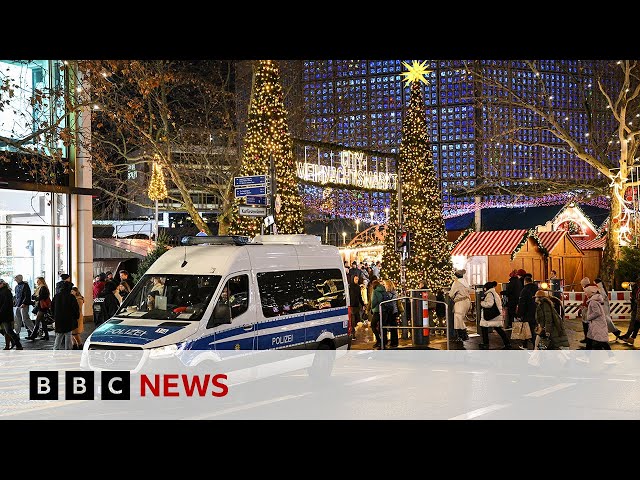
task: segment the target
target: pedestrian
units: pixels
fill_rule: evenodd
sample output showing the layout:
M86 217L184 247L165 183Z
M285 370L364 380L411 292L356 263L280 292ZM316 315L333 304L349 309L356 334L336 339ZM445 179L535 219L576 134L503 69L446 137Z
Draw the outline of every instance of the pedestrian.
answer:
M587 297L583 293L583 298L581 306L579 307L579 311L578 315L581 317L584 336L584 338L578 342L585 344L587 343L587 335L589 324L586 319L588 306L587 303ZM597 288L596 284L592 284L591 280L587 277L585 277L580 281L583 291L589 286L593 286Z
M535 345L536 335L535 331L536 325L536 310L537 306L535 298L535 294L538 289L537 285L533 281L531 273L523 275L524 285L519 298L517 309L517 316L529 324L532 337L532 349ZM527 348L527 340L523 340L522 350Z
M371 284L372 290L371 301L370 305L371 309L371 328L374 333L376 340L373 347L376 348L380 348L381 344L382 334L380 328L380 315L379 304L383 301L386 291L385 287L380 280L374 280Z
M358 268L357 263L356 261L353 261L349 270L348 275L348 281L351 285L353 276L358 276L359 278L359 283L362 284L363 277L362 276L362 271Z
M598 287L589 285L585 288L584 292L587 304L587 309L586 320L588 324L587 340L586 345L586 350L611 350L608 340L608 331L604 303L604 299L600 293Z
M23 280L23 276L19 274L14 277L15 282L16 282L14 303L15 309L15 328L16 334L20 335L20 334L23 323L28 332L26 338L30 337L33 331L34 327L33 321L31 320L29 311L32 304L31 297L31 290L29 284Z
M40 327L41 325L44 333L44 339L48 341L49 339L49 335L48 328L45 321L45 316L50 312L51 302L50 292L45 280L44 277L36 277L36 287L32 299L34 300L35 306L33 312L36 316L35 325L31 337L27 338L32 341L37 340Z
M55 284L55 294L58 294L64 287L64 289L68 289L69 287L63 284L68 283L69 283L73 286L70 275L65 273L61 273L60 276L61 280Z
M503 349L511 349L510 341L503 328L503 314L502 316L503 307L499 296L495 289L497 282L493 281L489 281L483 285L483 292L481 296L481 318L480 323L482 338L482 343L480 343L480 349L489 349L489 328L493 327L496 332L501 338L503 342Z
M113 281L113 273L111 271L107 271L106 273L105 271L105 282L108 281Z
M640 329L640 309L638 309L638 305L640 298L640 275L636 280L632 289L630 297L631 297L631 319L627 330L625 334L618 338L621 339L633 346L634 343Z
M125 281L128 285L128 294L132 289L133 291L134 284L130 276L128 271L123 269L119 271L120 278L120 282Z
M507 321L504 328L511 328L513 322L516 316L516 312L519 299L522 289L522 285L518 275L518 271L514 269L509 275L509 280L507 285L504 290L501 291L501 295L505 298L506 302L507 314ZM505 304L503 301L503 307Z
M359 321L361 321L361 308L365 305L362 296L359 281L359 276L355 275L349 285L349 293L350 301L349 316L351 323L351 330L352 338L356 339L356 327Z
M552 270L550 275L549 280L553 280L558 278L557 276L557 272L554 270Z
M469 336L466 330L465 317L471 306L471 301L470 297L471 289L464 277L466 269L460 269L454 271L454 279L449 292L449 297L453 303L454 317L454 328L456 332L456 336L452 341L463 341L468 340Z
M93 307L94 323L96 328L114 316L120 306L114 292L117 288L115 282L106 282L105 286L102 292L98 297L94 299Z
M386 312L388 314L385 316L383 311L383 319L387 323L383 323L383 326L396 327L398 326L398 319L400 312L399 302L395 284L392 280L384 280L383 283L386 290L385 300L394 300L396 301L390 302ZM390 348L395 348L399 346L398 332L398 328L389 328L389 335L390 339L389 344ZM386 335L383 328L383 336L386 346Z
M120 305L122 304L127 297L130 291L127 289L129 289L129 285L125 281L121 281L118 285L114 293Z
M552 300L553 297L549 297L546 292L542 290L538 290L535 294L535 299L537 304L536 311L537 332L541 339L549 339L549 344L546 349L554 349L569 348L569 343L564 324L564 319L557 312Z
M380 268L381 262L379 261L374 264L372 264L371 268L372 274L379 278L380 278Z
M77 327L72 332L73 350L82 350L83 345L81 339L81 335L84 330L84 313L83 315L84 298L78 288L79 287L74 286L71 290L72 295L75 297L78 304L79 311L79 315L77 321Z
M10 342L5 346L4 350L8 350L11 348L10 343L12 342L18 351L23 349L18 334L14 331L13 324L14 319L13 306L13 295L8 284L0 277L0 324L4 332L5 338L9 337Z
M595 278L594 282L603 298L604 302L605 317L607 322L608 332L613 333L616 338L616 340L620 339L621 334L622 334L621 330L616 327L612 320L611 313L609 295L604 284L600 278Z
M527 272L523 269L518 269L516 272L516 273L521 285L521 289L524 288L524 278L527 274Z
M63 281L59 292L52 298L51 311L55 324L55 331L54 350L58 350L62 349L69 350L73 350L72 334L71 332L78 327L78 318L80 314L79 306L75 296L71 292L73 285L71 282Z
M98 297L102 292L106 283L106 274L104 273L100 273L96 278L96 279L93 284L93 297L94 299Z

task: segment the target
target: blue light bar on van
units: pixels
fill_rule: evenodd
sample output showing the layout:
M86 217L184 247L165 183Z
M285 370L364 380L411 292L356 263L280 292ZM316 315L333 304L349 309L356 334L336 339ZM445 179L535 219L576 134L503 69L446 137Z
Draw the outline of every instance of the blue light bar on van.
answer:
M186 236L181 239L181 244L186 246L189 245L245 245L249 243L250 239L248 236Z

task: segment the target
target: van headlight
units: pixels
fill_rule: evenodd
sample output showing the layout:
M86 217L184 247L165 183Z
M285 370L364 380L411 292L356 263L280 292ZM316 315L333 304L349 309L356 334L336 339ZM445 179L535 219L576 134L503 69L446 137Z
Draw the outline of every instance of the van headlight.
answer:
M149 349L149 358L163 358L172 356L178 351L177 345L172 344L170 345L164 346L156 348Z

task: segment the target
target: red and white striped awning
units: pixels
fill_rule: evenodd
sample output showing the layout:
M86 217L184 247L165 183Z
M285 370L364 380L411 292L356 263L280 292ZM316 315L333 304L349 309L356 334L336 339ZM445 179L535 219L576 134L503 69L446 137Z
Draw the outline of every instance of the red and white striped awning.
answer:
M494 231L472 232L457 245L452 252L451 255L469 256L500 255L512 254L527 232L524 228L520 230L506 230Z
M539 232L536 234L540 241L543 247L549 252L551 252L559 242L566 233L566 231L562 230L557 231L543 232Z
M576 243L581 250L585 250L604 249L606 244L606 236L601 238L590 240L580 240L576 242Z

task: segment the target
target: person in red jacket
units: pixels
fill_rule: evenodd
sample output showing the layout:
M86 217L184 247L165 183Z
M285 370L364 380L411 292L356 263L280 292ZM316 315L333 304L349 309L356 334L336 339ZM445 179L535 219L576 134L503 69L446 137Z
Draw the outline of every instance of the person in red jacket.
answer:
M93 284L93 297L94 299L98 297L102 292L105 286L106 282L106 274L104 273L100 273L96 278L96 279Z

